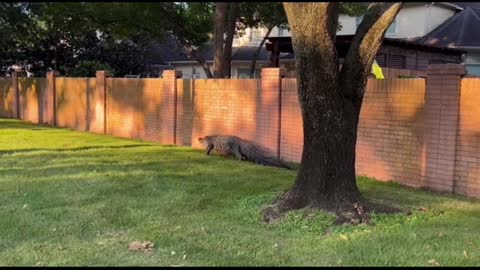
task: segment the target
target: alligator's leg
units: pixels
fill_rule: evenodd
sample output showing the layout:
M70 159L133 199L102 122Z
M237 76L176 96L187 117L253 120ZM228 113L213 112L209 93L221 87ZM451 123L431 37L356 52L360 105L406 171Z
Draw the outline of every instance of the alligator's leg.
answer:
M213 144L208 144L207 149L205 150L207 150L206 154L209 155L212 150L213 150L214 146Z
M235 157L239 160L243 160L243 156L244 157L241 152L240 150L240 146L236 146L238 147L233 148L233 150Z

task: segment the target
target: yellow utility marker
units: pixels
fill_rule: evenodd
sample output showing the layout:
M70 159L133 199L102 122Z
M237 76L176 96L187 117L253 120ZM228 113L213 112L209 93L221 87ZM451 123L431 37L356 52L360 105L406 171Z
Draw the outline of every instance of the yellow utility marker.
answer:
M384 79L383 73L381 68L378 64L376 60L375 59L372 65L372 73L375 75L376 79Z

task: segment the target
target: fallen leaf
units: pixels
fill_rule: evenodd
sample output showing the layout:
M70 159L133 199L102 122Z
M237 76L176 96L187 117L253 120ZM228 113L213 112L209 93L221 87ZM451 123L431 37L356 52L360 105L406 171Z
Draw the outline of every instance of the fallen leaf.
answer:
M187 256L186 254L184 255L183 256L183 260L186 260Z
M340 238L344 240L348 240L349 239L346 235L342 234L340 234Z
M432 259L428 261L429 264L435 266L440 266L440 264L434 259Z
M467 257L468 257L468 254L466 250L464 250L463 253L464 256Z
M23 209L26 209L28 205L26 204L24 204L23 207Z
M420 207L419 210L420 211L427 211L428 209L424 207Z
M141 242L139 241L134 241L129 244L129 250L136 251L145 251L143 252L152 251L154 246L154 245L152 242L148 241Z

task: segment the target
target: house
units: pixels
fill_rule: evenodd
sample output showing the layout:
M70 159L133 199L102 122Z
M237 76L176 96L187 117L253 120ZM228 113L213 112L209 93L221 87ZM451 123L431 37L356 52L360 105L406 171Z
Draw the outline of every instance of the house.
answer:
M438 63L462 63L465 51L458 49L428 45L401 39L385 38L383 41L376 58L379 65L386 68L425 71L429 64ZM290 37L273 37L268 39L266 46L267 50L271 52L271 62L273 67L281 67L286 69L288 73L294 72L294 60L292 44ZM353 39L354 35L338 35L335 44L341 64L347 52ZM422 74L421 72L416 74Z
M252 57L258 48L255 46L242 46L240 47L233 47L231 61L231 78L250 78L250 68ZM182 71L183 78L207 78L204 70L196 61L188 59L185 54L169 59L169 64L176 70ZM256 62L255 78L259 78L261 68L270 66L269 60L270 56L266 48L262 48ZM208 64L212 73L213 71L214 47L212 43L208 43L205 47L201 54Z
M161 74L161 70L170 69L181 70L184 78L206 78L205 72L198 62L188 58L184 50L176 44L175 38L171 37L162 43L156 42L150 45L147 50L148 58L148 64L151 70L156 74ZM258 48L258 46L241 46L232 48L232 78L249 78L252 57ZM211 71L213 73L214 46L212 41L199 48L199 53L204 60L208 63ZM264 46L258 55L256 63L255 77L259 77L261 68L270 66L269 57L271 56Z
M466 54L463 62L466 66L467 72L470 75L480 76L480 32L477 27L480 27L480 3L472 2L406 2L388 29L385 35L386 39L403 39L431 46L455 48L463 50ZM339 15L339 22L342 27L337 35L353 35L364 16L354 17L343 15ZM446 63L451 61L448 59L439 59L437 55L428 62L433 63ZM281 36L290 36L289 31L284 31ZM376 57L382 67L382 57Z
M465 6L463 10L457 13L434 30L419 40L420 43L438 46L443 46L451 48L459 48L466 51L465 65L467 70L467 74L471 75L480 76L480 7L480 3L476 6Z
M398 68L424 70L429 63L465 63L469 74L480 75L480 31L476 31L475 26L480 26L479 17L480 3L458 2L407 2L402 8L385 35L386 39L377 57L380 66ZM233 43L234 47L232 54L232 78L245 77L254 51L260 43L267 30L263 28L249 29L241 37L235 38ZM279 55L278 60L271 57L268 49L263 47L255 69L270 65L284 67L288 69L293 69L293 54L286 52ZM168 64L178 70L182 70L186 77L206 78L204 71L196 62L189 60L185 57L171 58ZM354 33L364 16L353 17L341 14L338 18L342 28L337 32L339 39L348 40ZM287 38L291 36L289 30L274 28L270 35L270 42L277 38ZM204 57L213 68L213 46L211 51L207 50ZM455 33L455 41L449 38ZM440 47L448 47L452 49L440 49ZM271 63L272 59L279 63ZM466 52L463 59L461 54ZM414 46L415 42L421 46Z

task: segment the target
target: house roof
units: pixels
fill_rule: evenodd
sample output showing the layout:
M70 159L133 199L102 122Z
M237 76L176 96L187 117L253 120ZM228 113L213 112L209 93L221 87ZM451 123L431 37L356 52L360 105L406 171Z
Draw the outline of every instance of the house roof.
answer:
M449 19L424 37L419 42L424 44L438 46L443 46L452 48L475 47L480 47L480 33L479 29L480 23L480 3L467 3L470 4L478 4L478 8L469 6L465 6L464 10L456 14Z
M480 8L480 3L478 2L438 2L438 4L441 4L448 5L457 9L458 10L462 10L466 8L467 7L476 8Z
M148 64L165 64L179 62L196 62L189 59L185 51L176 44L175 38L171 37L164 42L155 42L151 44L147 50L148 60ZM251 61L255 52L259 48L256 46L244 46L240 47L232 47L232 61L242 62L243 61ZM201 56L207 61L213 61L214 57L214 46L213 42L208 42L199 50ZM270 55L265 46L263 46L257 58L257 61L268 61L270 56Z
M388 38L384 38L383 45L389 45L397 47L413 49L421 51L440 52L448 54L461 55L465 53L463 50L431 45L423 44L413 41L406 40L400 39ZM291 41L291 37L272 37L267 39L270 43L266 43L267 50L271 51L273 47L273 43L278 42L279 50L281 52L289 53L293 53L293 50ZM343 54L345 54L348 49L350 44L353 39L354 35L338 35L336 39L336 46L341 58ZM293 57L290 55L286 55L284 56L280 56L280 59L288 59Z

